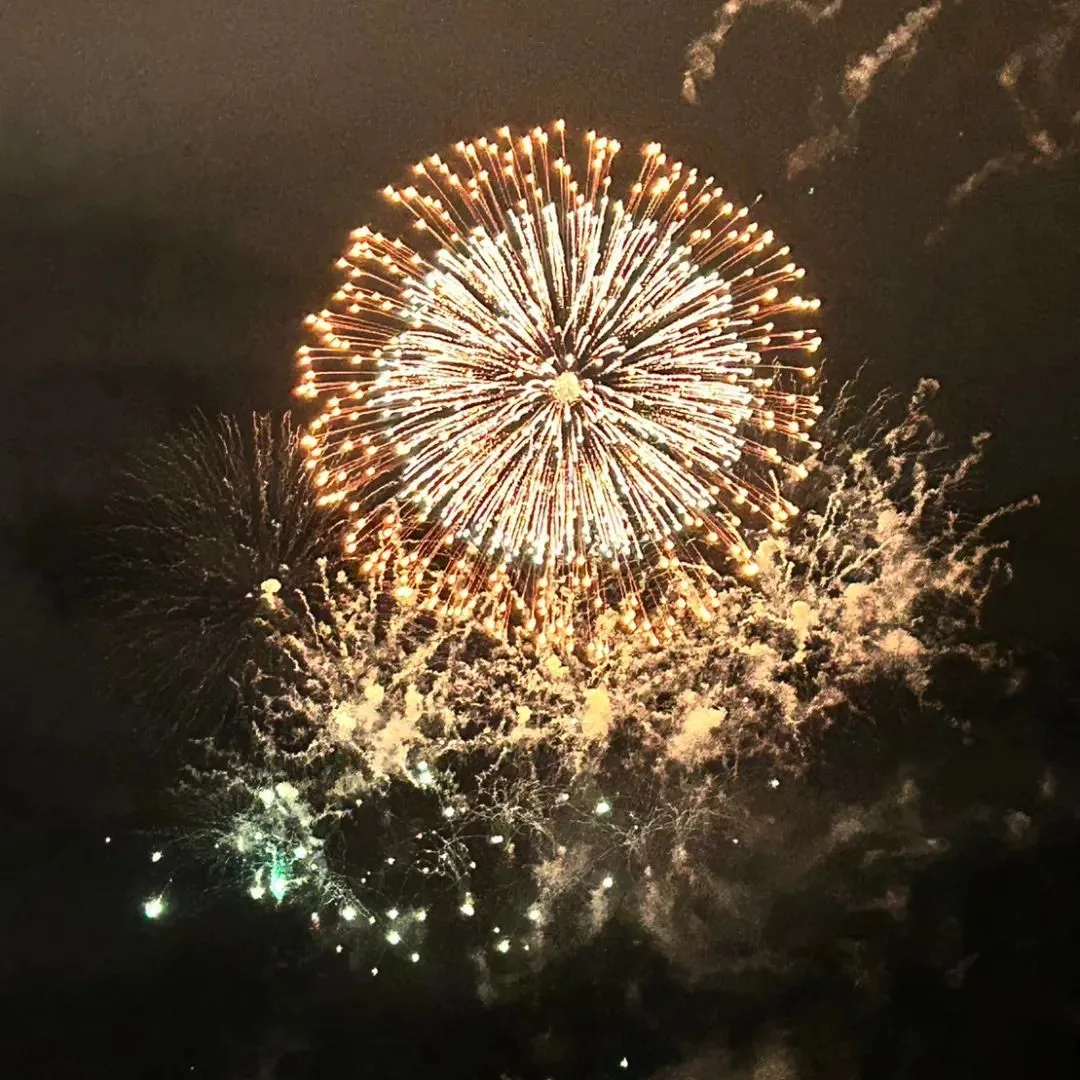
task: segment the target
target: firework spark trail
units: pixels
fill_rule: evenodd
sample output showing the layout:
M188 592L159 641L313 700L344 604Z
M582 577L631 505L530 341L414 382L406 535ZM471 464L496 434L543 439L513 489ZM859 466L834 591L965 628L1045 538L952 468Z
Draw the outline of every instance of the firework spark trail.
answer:
M779 529L798 512L781 488L806 468L782 455L816 448L808 432L820 411L815 398L796 392L795 378L814 375L799 354L816 351L821 340L796 320L819 303L793 293L804 273L781 245L716 185L650 143L625 201L609 194L619 142L587 133L587 165L577 180L567 158L564 125L456 144L457 165L434 155L414 167L414 183L384 192L431 244L426 254L363 226L338 266L348 277L329 308L307 319L317 343L300 349L300 395L322 406L305 440L313 473L327 503L347 505L356 522L347 544L367 573L381 576L394 556L411 570L401 588L500 634L511 628L603 654L599 625L608 609L658 644L683 612L710 618L718 576L702 549L714 548L754 569L742 519Z
M844 400L825 424L831 435L804 493L805 521L782 536L764 538L754 554L762 570L752 581L733 579L711 624L680 623L661 652L627 639L589 667L566 653L536 654L405 605L386 610L387 583L351 582L343 574L324 582L328 600L305 609L303 597L275 608L277 661L269 678L252 686L258 720L252 745L192 774L191 792L218 822L208 831L254 897L312 903L323 926L363 924L394 949L420 951L420 927L387 913L436 911L440 902L462 921L479 916L478 955L527 952L530 964L598 929L616 909L633 915L677 953L678 896L707 885L716 846L768 842L743 795L746 783L795 784L823 730L861 707L867 688L881 682L927 701L932 665L951 654L990 664L993 650L969 644L968 632L1000 567L999 547L985 538L992 517L964 528L954 510L954 494L979 461L981 441L949 469L938 462L941 445L925 409L934 384L921 385L901 423L888 426L884 401L851 433Z

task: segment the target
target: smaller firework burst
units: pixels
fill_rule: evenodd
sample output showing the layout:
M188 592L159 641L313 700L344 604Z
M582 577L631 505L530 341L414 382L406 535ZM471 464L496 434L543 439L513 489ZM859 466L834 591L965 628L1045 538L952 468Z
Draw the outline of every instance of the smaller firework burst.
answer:
M162 683L170 692L167 699L194 708L208 698L220 709L220 690L236 680L264 643L271 615L316 584L324 570L319 560L335 560L340 552L341 517L334 508L318 504L291 420L255 414L248 425L230 418L199 419L151 445L132 464L111 504L113 550L109 562L112 608L124 642L138 655L136 693Z

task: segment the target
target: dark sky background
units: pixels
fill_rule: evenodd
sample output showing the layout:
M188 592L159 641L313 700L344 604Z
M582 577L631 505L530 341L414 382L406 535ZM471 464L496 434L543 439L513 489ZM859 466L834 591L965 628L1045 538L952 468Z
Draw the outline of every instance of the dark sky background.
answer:
M990 629L1038 670L1067 671L1077 660L1077 502L1080 497L1080 163L1074 151L1080 96L1080 45L1070 36L1051 64L1028 63L1016 99L997 76L1016 49L1035 49L1053 21L1049 4L947 2L906 63L883 67L860 111L851 150L789 180L788 155L823 122L846 114L838 92L845 64L877 47L915 4L885 0L851 0L837 18L814 23L783 4L762 5L737 20L694 107L681 98L686 46L712 26L715 1L513 0L99 0L7 0L0 12L0 433L0 677L5 753L0 810L10 821L0 915L14 941L0 969L57 972L74 953L111 948L95 940L95 912L122 901L78 877L94 871L79 845L100 835L97 822L133 812L146 792L118 776L135 755L122 714L109 699L80 620L87 602L86 562L115 463L141 440L193 413L287 407L300 318L321 302L344 234L377 207L376 190L420 156L503 123L534 125L562 115L574 128L598 127L630 147L651 139L711 171L743 199L766 193L760 216L795 248L824 304L828 379L836 387L865 364L859 394L910 390L922 375L941 380L937 419L958 443L983 429L994 433L986 464L968 492L972 511L1039 494L1042 507L1005 521L1016 577L990 608ZM949 192L988 161L1006 154L1009 166L950 209ZM1033 123L1052 133L1057 152L1039 157L1026 137Z

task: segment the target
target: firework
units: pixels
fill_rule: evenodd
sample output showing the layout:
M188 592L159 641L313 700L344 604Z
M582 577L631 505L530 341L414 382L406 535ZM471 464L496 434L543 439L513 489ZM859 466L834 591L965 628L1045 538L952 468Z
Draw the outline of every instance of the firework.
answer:
M248 427L228 417L198 420L155 443L135 461L113 503L112 587L124 639L140 655L139 680L143 688L160 680L175 688L178 679L195 695L169 695L191 705L220 684L234 682L267 633L271 615L311 589L325 572L320 560L340 554L338 511L317 503L295 431L287 417L279 421L265 415L254 415Z
M942 444L926 412L932 384L923 385L898 423L888 422L889 403L863 409L853 430L846 396L824 423L827 449L818 454L799 526L761 539L753 553L761 570L752 580L730 578L711 622L678 621L663 652L639 649L632 638L616 639L600 661L549 652L539 663L533 651L384 598L344 574L329 574L296 599L298 617L273 622L265 651L275 657L268 678L253 680L254 717L246 744L216 735L190 756L182 797L195 818L188 840L251 903L298 908L323 940L354 955L360 971L466 960L489 989L572 948L618 917L636 922L670 954L693 966L711 926L756 927L766 909L745 872L745 859L772 858L793 889L841 844L882 827L909 795L890 789L865 823L821 822L821 842L795 854L784 838L799 832L816 786L801 782L827 727L896 696L934 716L931 670L945 656L990 663L993 649L970 644L968 633L999 567L999 547L985 539L989 520L962 529L953 498L979 460L979 445L953 466L936 461ZM171 877L179 852L172 850L142 897L148 918L172 917L188 903Z
M747 536L756 527L779 529L798 511L784 493L788 480L805 477L803 458L820 406L798 386L815 372L804 360L821 342L800 320L819 305L795 292L804 272L773 236L708 178L648 144L637 178L622 199L611 193L618 141L587 133L583 168L572 171L562 121L515 138L508 128L417 164L410 185L384 189L390 202L413 219L416 247L364 226L337 265L346 275L329 308L307 318L315 343L300 348L298 394L320 406L304 442L323 504L346 507L353 521L345 543L367 574L382 575L392 561L406 571L398 589L434 610L477 621L497 635L516 627L544 642L605 651L603 628L616 622L659 643L684 613L708 620L718 604L718 566L733 558L749 574L756 570Z
M430 896L435 878L449 880L453 904L465 903L508 927L525 912L542 939L554 924L567 941L602 922L616 905L654 903L663 884L698 874L718 844L746 843L756 832L739 807L737 776L748 775L752 793L798 779L824 729L863 706L875 686L928 702L931 666L949 654L987 663L993 650L969 646L965 633L996 575L998 548L985 540L985 524L961 531L949 503L979 459L978 446L952 470L933 464L940 442L926 413L929 383L919 389L900 424L887 424L885 400L869 410L856 433L857 449L842 435L852 408L844 395L825 426L837 436L817 461L803 525L780 536L765 536L753 552L761 571L751 582L732 578L710 623L678 622L662 654L615 641L601 662L549 655L543 663L515 645L461 632L452 622L421 634L415 609L404 607L383 618L372 595L339 580L321 632L275 638L300 674L286 701L267 701L263 711L286 711L314 734L293 782L313 793L336 791L340 828L378 839L361 866L376 865L375 849L394 853L397 876L427 871L419 893ZM390 819L424 824L397 837L376 824ZM391 801L400 808L392 815L359 818ZM333 762L332 782L317 777L321 762ZM368 810L356 811L348 801L360 794ZM389 890L401 905L404 885Z

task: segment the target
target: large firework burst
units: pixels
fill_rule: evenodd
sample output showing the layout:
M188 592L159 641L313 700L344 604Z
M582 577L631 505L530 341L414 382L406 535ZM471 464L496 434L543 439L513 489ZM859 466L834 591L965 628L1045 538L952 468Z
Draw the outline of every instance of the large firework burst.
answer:
M795 458L821 408L794 383L815 373L802 357L821 343L797 318L819 304L793 292L804 272L774 237L697 170L669 160L656 143L644 147L642 168L624 200L609 194L618 141L587 133L585 170L574 178L561 121L517 138L504 126L495 139L456 144L456 165L435 155L414 166L414 183L384 193L412 216L420 246L361 227L337 266L347 274L330 307L308 318L316 343L300 348L300 394L321 404L304 443L325 502L346 503L356 522L347 542L368 573L381 573L395 556L411 575L408 588L432 607L483 621L491 632L518 626L552 642L604 649L597 631L611 610L658 643L684 611L709 619L716 601L714 548L755 572L745 526L781 527L797 509L782 493L785 479L806 474Z

